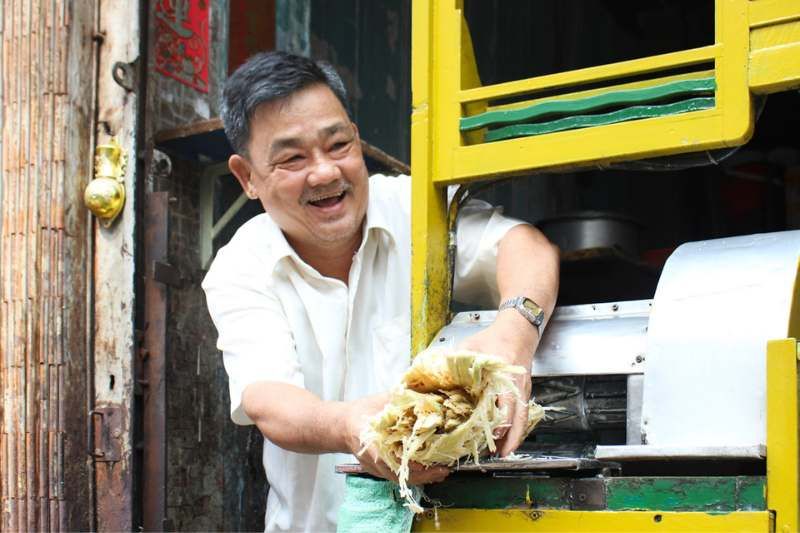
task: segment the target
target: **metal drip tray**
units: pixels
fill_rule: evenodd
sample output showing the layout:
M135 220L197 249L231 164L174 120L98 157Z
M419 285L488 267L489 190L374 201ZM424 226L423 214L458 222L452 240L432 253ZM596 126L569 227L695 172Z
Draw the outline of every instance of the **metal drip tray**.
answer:
M599 470L605 468L618 468L619 464L611 462L582 457L550 456L538 456L527 454L514 455L504 458L495 457L486 459L477 464L471 461L465 462L453 467L453 471L464 472L538 471L559 470ZM335 469L336 473L351 474L363 474L367 473L359 463L349 463L336 465Z

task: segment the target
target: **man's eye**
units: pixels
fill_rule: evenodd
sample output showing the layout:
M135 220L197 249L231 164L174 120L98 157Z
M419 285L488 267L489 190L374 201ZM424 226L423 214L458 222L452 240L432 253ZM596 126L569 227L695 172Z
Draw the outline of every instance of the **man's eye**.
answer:
M341 153L346 151L350 146L352 142L350 139L346 141L337 141L331 145L330 152L337 153Z
M294 168L303 164L304 160L304 157L300 155L295 155L288 157L281 160L275 166L284 167L290 167Z

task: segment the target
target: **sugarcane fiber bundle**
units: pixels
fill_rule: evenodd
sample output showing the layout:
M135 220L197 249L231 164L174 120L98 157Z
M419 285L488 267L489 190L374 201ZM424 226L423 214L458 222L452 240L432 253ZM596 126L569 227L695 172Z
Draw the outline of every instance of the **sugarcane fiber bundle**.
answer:
M405 498L407 507L416 513L423 511L407 485L410 461L428 466L435 465L453 466L463 459L470 458L478 464L480 455L486 451L495 453L494 431L506 423L507 411L496 404L498 395L508 393L515 395L528 407L528 433L544 417L543 408L527 398L519 398L519 392L511 375L527 373L523 367L512 365L495 356L463 350L432 349L419 354L402 378L401 384L391 394L390 399L382 411L370 420L361 437L364 448L374 445L380 457L398 477L401 495Z

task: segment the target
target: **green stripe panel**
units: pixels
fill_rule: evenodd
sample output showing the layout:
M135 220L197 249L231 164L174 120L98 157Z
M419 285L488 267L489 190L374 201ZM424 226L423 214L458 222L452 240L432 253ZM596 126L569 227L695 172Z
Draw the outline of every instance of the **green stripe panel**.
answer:
M567 478L498 478L456 474L441 483L425 486L425 492L429 505L439 505L447 508L506 509L513 508L551 510L587 509L620 511L631 510L687 511L709 512L760 511L766 510L765 488L767 480L762 476L712 477L630 477L577 479ZM599 489L602 493L585 499L579 496ZM593 502L593 507L587 507L587 502Z
M691 511L714 512L746 511L757 511L766 509L764 477L719 477L715 478L610 478L607 487L607 509L620 510L642 510L655 509L667 511Z
M582 115L558 119L553 121L534 124L519 124L488 131L484 140L488 142L518 137L539 135L574 129L594 127L634 120L659 117L714 108L715 99L711 97L702 97L661 105L651 105L635 106L603 114L591 115Z
M714 77L673 81L650 87L615 91L572 100L554 100L538 103L527 107L510 110L495 110L460 119L460 130L467 131L497 124L507 124L531 121L548 115L559 114L572 115L614 106L622 106L654 102L672 97L713 92L716 88Z
M444 507L491 509L498 508L529 508L552 509L570 509L570 498L571 480L564 478L536 478L532 479L516 478L494 478L485 476L453 475L442 483L427 485L424 489L425 496L430 500L430 505L439 504Z

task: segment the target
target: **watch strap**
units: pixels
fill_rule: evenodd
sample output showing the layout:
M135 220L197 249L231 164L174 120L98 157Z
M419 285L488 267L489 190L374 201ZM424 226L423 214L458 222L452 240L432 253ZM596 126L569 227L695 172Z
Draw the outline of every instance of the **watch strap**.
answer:
M544 312L542 308L532 300L524 296L516 296L505 301L499 306L499 310L502 310L511 308L515 309L534 326L536 327L540 338L543 332ZM533 312L524 305L527 300L529 302L539 310L538 314Z

